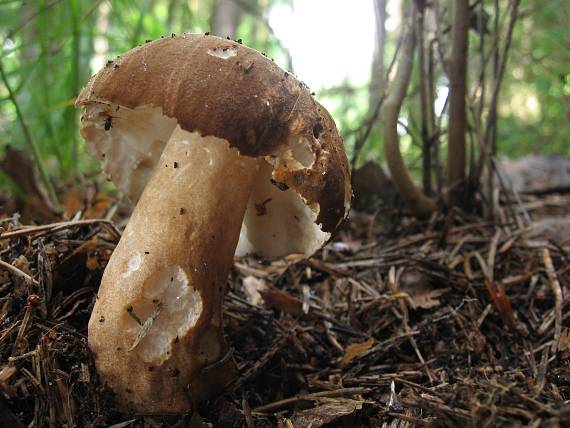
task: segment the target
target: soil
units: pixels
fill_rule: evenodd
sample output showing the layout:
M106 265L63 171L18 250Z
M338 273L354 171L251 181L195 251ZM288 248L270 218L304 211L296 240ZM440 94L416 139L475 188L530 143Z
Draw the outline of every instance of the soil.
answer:
M294 257L273 262L250 257L236 261L229 279L225 308L225 331L240 373L223 395L201 405L192 414L179 416L122 414L114 408L112 393L99 381L87 344L87 322L104 268L121 233L110 221L97 219L69 221L38 226L22 226L14 216L0 220L0 385L0 427L191 427L208 426L222 427L423 426L570 426L570 294L570 241L564 234L570 227L559 227L557 234L537 233L534 224L547 218L568 219L570 197L561 194L529 198L513 206L503 206L493 222L457 211L422 222L392 213L398 222L387 226L374 216L355 213L334 241L308 261Z

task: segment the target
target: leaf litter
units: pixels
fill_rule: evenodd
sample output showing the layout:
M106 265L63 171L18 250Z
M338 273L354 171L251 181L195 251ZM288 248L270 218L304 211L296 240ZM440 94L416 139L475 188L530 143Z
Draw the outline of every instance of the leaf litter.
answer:
M568 240L553 241L522 228L521 207L503 207L494 224L458 211L423 222L403 217L400 224L388 227L356 212L337 240L307 261L294 256L274 263L252 256L236 261L228 282L228 292L224 304L226 336L239 373L223 395L200 405L191 416L122 414L113 404L113 394L99 381L87 343L87 324L104 268L121 234L112 222L101 219L77 219L37 226L23 226L15 216L0 219L0 412L7 427L115 427L198 426L234 427L409 426L517 426L568 426L570 422L570 328L569 306L570 268ZM570 198L562 194L548 197L528 197L522 202L534 221L552 215L562 218L570 213Z

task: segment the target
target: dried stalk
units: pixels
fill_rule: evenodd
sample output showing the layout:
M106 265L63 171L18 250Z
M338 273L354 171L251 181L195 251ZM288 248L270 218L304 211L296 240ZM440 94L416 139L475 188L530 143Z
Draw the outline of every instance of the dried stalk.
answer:
M557 277L549 250L545 247L542 252L543 263L550 282L550 286L555 298L555 305L554 312L555 320L554 335L551 350L555 354L559 350L562 327L562 289Z
M449 64L450 96L448 140L447 169L447 182L449 193L449 202L451 206L463 205L465 199L466 137L467 124L466 111L468 39L470 9L468 0L454 0L454 14L452 30L452 49Z
M411 75L413 64L413 56L415 48L415 36L414 25L410 24L406 30L404 35L395 78L383 106L382 114L384 147L388 165L395 184L400 194L414 215L424 218L434 212L436 207L434 201L423 193L414 183L404 162L400 151L397 127L398 119L403 101L406 95ZM414 6L412 16L416 17L416 10Z

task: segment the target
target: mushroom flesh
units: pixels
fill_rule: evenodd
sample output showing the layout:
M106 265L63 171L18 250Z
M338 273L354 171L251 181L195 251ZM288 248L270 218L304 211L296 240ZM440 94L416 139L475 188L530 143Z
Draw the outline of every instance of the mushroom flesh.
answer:
M210 36L187 34L161 39L131 50L95 75L76 101L83 110L81 132L91 152L103 162L105 172L136 205L128 225L107 266L89 324L89 343L101 378L114 390L121 405L143 412L187 412L192 404L218 393L231 379L235 369L222 332L222 304L229 270L235 254L256 253L272 259L297 252L308 256L325 244L348 213L351 192L346 156L332 117L311 96L304 85L257 52L232 41Z

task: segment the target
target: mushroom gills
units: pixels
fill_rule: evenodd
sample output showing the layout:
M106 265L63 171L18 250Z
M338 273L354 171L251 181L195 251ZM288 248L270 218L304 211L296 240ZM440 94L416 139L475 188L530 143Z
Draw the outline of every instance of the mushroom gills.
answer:
M316 221L320 208L318 204L309 207L299 194L291 188L281 190L278 183L272 181L273 166L263 161L253 187L240 234L240 240L235 255L242 256L249 253L255 253L271 259L294 253L308 255L312 254L330 239L330 234L322 231Z
M268 258L277 258L293 253L309 255L329 240L331 234L322 231L316 222L320 207L316 204L310 207L294 189L281 190L271 179L275 166L283 166L293 170L313 167L316 157L309 141L304 137L292 136L292 140L276 153L266 156L261 166L248 203L236 253L237 256L255 253ZM159 164L159 157L176 126L176 120L165 116L160 108L143 106L132 109L114 104L99 103L87 106L83 115L82 135L92 143L88 146L93 154L103 161L105 172L112 177L118 188L127 195L132 202L136 204L144 188ZM113 116L113 127L105 130L105 118ZM208 157L203 165L211 166L212 158ZM209 145L202 145L205 151L210 150ZM258 208L265 202L264 210ZM185 168L182 162L178 168Z
M166 143L176 127L176 120L163 115L160 108L145 106L131 109L114 104L98 103L86 107L82 118L83 124L81 131L82 136L91 143L87 146L91 153L103 162L104 171L113 181L119 189L127 195L132 202L136 204L146 184L152 175ZM108 118L112 118L112 127L107 129L106 125Z

